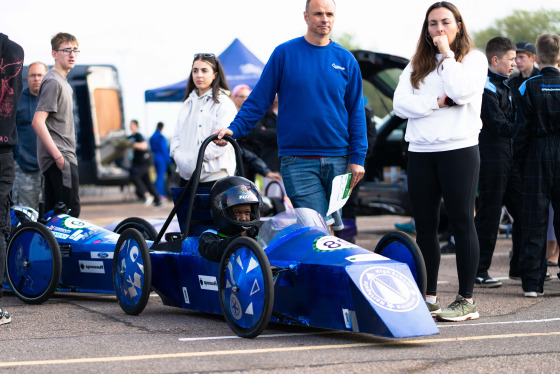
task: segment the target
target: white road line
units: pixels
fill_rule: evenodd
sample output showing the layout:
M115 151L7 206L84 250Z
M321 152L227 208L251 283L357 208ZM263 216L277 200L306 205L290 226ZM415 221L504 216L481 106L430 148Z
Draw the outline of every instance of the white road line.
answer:
M298 336L313 335L334 334L343 333L348 331L320 331L322 332L298 333L274 334L265 334L257 336L256 338L272 338L279 337ZM218 336L216 337L208 337L186 338L179 338L178 341L196 341L211 340L230 339L234 339L241 338L238 336Z
M511 321L495 322L473 323L446 324L437 324L437 328L452 327L469 327L473 326L492 325L516 324L529 323L534 323L553 322L560 321L560 318L552 318L550 319L532 320L522 321L524 320L518 321Z

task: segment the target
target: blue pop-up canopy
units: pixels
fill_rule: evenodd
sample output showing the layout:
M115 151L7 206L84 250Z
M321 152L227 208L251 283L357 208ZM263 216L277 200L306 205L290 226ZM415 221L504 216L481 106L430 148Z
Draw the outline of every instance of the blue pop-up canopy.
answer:
M259 59L236 38L221 55L218 56L226 74L226 78L231 89L239 84L245 84L251 87L255 86L262 72L264 65ZM187 79L174 84L145 91L145 102L182 102L184 97L187 83Z

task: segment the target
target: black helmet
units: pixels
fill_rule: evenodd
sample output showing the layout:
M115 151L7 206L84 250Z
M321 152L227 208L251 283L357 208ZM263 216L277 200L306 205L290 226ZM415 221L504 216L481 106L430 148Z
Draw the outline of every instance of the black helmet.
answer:
M229 235L233 235L248 229L260 220L260 207L262 204L262 199L255 185L247 179L239 176L233 176L220 179L215 182L210 192L210 197L209 195L212 216L215 222L219 227L220 232ZM242 204L249 204L251 208L250 221L237 221L231 207Z

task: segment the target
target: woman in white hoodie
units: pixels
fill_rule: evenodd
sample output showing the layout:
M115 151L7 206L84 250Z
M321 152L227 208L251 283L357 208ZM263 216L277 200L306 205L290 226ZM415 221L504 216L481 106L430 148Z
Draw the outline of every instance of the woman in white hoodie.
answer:
M170 143L170 155L174 160L177 166L177 171L181 178L181 186L185 186L192 175L196 166L197 157L201 143L217 129L227 127L233 120L237 112L236 107L228 95L229 89L221 63L214 54L204 53L195 55L190 76L186 88L185 100L179 114L174 133ZM234 175L236 165L234 150L231 144L221 148L211 141L205 151L199 186L211 187L216 180L225 177Z
M478 146L478 137L482 124L480 117L482 96L487 74L487 60L483 53L476 51L459 11L453 4L444 1L433 4L427 11L415 54L402 74L394 96L394 110L397 115L408 120L405 140L409 143L408 180L409 193L417 231L417 242L424 256L427 272L427 292L426 303L432 315L443 321L459 321L480 318L472 294L479 258L479 248L474 221L475 200L480 162ZM459 286L458 294L454 302L442 312L436 295L438 273L441 254L438 238L439 207L443 196L454 232Z

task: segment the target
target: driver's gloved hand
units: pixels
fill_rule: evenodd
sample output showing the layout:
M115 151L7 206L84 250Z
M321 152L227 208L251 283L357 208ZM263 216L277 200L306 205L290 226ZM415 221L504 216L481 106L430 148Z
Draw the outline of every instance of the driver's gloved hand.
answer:
M258 235L259 229L258 227L253 226L246 230L246 235L249 237L254 238Z

